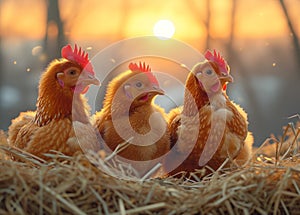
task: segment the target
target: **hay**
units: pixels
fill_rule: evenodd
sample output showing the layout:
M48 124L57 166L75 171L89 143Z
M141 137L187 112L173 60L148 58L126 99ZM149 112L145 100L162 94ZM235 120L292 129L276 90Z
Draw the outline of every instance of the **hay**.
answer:
M176 179L171 177L162 179L146 179L142 181L122 180L104 173L94 166L82 154L74 157L69 157L59 154L53 156L52 162L45 162L22 152L8 147L4 132L0 132L0 214L123 214L208 214L276 214L280 213L291 214L299 213L300 209L300 156L298 144L300 138L299 129L289 125L284 132L284 138L270 137L274 143L270 145L269 141L256 151L253 159L243 168L231 170L221 169L199 180L196 175L188 179ZM24 162L11 161L6 155L8 152L23 159ZM267 152L275 153L275 156L269 156ZM106 165L102 159L97 159L102 161L101 165Z

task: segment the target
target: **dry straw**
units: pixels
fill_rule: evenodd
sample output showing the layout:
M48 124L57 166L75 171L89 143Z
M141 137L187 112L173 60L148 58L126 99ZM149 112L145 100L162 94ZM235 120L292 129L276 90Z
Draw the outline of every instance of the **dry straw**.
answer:
M82 154L74 157L68 157L58 153L53 155L53 160L46 162L22 151L11 148L7 145L4 132L0 132L0 214L122 214L252 214L296 214L300 212L300 154L299 150L300 132L300 123L296 126L289 124L284 130L283 136L278 139L273 136L266 141L256 152L252 160L243 168L227 169L220 169L205 177L200 180L195 173L188 179L176 179L171 177L162 179L145 179L141 181L119 179L120 174L127 175L128 179L135 179L134 171L123 163L112 158L104 159L94 154L89 154L91 163ZM6 154L12 154L18 157L20 161L12 161ZM98 169L107 168L108 174ZM203 173L204 169L198 172Z

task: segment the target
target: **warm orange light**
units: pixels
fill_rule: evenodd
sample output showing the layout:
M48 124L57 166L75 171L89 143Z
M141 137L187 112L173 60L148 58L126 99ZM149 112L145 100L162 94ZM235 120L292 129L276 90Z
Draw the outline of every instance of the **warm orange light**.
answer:
M47 28L47 32L48 36L50 39L54 39L57 38L58 32L58 28L56 23L51 21L48 25Z
M44 37L46 30L45 26L46 22L46 4L44 1L34 0L28 1L0 1L0 35L4 37L12 38L16 37L21 38L40 39Z
M161 1L157 0L147 1L142 4L135 1L129 4L121 4L117 1L106 1L105 4L101 1L97 1L87 0L82 2L78 9L78 3L73 1L60 1L60 13L64 26L65 32L70 40L92 40L96 39L107 40L112 40L148 35L157 35L169 38L173 37L180 40L187 41L195 41L190 43L198 44L206 37L206 18L207 13L204 1L197 1L191 5L185 1L173 1L169 0ZM286 36L289 34L287 23L279 3L271 0L267 0L262 3L258 0L254 1L236 1L235 19L233 21L235 29L231 29L232 15L232 5L231 1L215 0L210 2L210 21L209 30L210 36L214 39L228 39L232 31L236 39L253 38L278 38ZM0 9L0 35L5 38L9 38L20 37L40 40L45 37L46 29L47 6L46 1L34 0L26 1L2 1ZM294 0L286 2L296 31L300 34L300 24L298 26L300 1ZM161 17L168 17L176 26L176 34L175 27L159 27L163 24L154 23ZM50 26L50 33L56 34L56 29Z
M167 39L172 38L175 32L175 27L172 21L168 20L160 20L156 22L153 28L153 32L155 36L161 39Z

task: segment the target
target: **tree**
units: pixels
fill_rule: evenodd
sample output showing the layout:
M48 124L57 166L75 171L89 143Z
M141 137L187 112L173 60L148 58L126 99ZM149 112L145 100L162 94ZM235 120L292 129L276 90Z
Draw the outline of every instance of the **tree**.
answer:
M2 44L2 36L0 33L0 101L2 104L1 92L4 82L4 73L3 62L4 64L3 60L3 56L2 49L3 51ZM1 108L0 111L0 119L4 119L4 112ZM2 4L1 0L0 1L0 8L1 6L1 2ZM1 127L1 122L0 125Z
M47 14L46 29L46 33L44 39L44 50L47 55L47 61L48 61L55 58L59 58L60 56L60 52L61 48L65 45L67 41L66 37L64 33L64 24L61 18L59 8L59 4L58 0L48 0L47 3Z
M1 88L3 81L3 75L4 71L3 70L3 65L2 67L3 63L3 56L2 49L3 51L2 46L2 36L0 33L0 88Z
M132 5L131 4L130 0L122 0L120 4L120 13L122 14L121 17L119 30L118 35L117 34L118 39L122 39L126 38L125 32L126 26L128 23L128 21L130 13L130 9Z
M295 29L289 14L285 3L284 0L279 0L281 6L285 16L287 23L288 26L293 39L293 44L295 49L295 53L296 61L297 62L299 67L300 67L300 47L297 33Z
M263 119L263 113L262 113L260 108L259 107L258 101L254 91L253 92L253 88L249 82L250 76L247 71L247 70L240 59L241 56L237 53L236 52L234 48L236 22L237 20L236 14L238 6L238 1L236 0L232 0L232 5L230 13L230 27L229 32L230 30L228 41L226 45L227 51L227 62L231 62L235 64L238 69L238 73L240 77L240 80L239 80L244 88L247 95L247 99L250 105L252 110L255 110L255 115L256 119Z
M192 12L198 21L198 22L203 24L205 26L206 30L206 35L205 42L206 40L205 46L205 50L209 49L210 48L211 36L210 32L211 14L211 0L206 0L206 16L207 17L203 18L200 16L201 12L197 8L195 1L191 0L190 0L188 1L187 1L190 11Z

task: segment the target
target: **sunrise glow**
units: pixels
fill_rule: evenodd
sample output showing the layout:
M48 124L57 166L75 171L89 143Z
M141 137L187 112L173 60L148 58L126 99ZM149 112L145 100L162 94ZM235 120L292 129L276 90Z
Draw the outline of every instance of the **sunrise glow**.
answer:
M153 29L153 32L155 36L161 39L167 39L172 38L175 32L175 27L173 23L169 20L160 20L156 22Z

